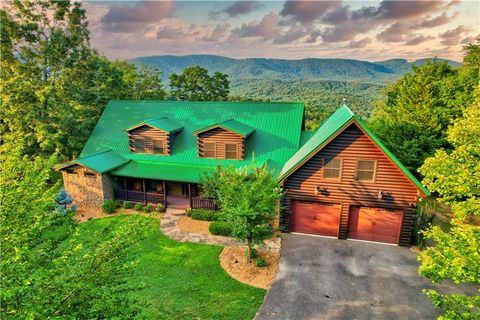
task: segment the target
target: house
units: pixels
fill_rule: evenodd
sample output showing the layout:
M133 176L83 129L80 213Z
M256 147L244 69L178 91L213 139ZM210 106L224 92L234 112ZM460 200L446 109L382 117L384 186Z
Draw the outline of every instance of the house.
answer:
M314 132L304 131L304 107L301 103L139 101L113 101L108 104L80 155L76 160L60 165L66 190L82 208L98 208L104 200L113 198L143 203L163 203L168 207L217 209L213 200L203 198L200 182L203 174L213 171L218 166L242 167L248 164L266 165L276 174L285 191L281 209L281 220L287 231L332 236L342 239L349 238L407 245L411 234L416 204L420 198L427 196L428 192L418 181L385 147L348 107L342 106Z

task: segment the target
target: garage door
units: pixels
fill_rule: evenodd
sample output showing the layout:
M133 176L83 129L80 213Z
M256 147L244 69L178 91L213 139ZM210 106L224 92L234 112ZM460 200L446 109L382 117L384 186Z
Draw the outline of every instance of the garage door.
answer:
M341 208L339 204L334 204L313 202L297 201L292 201L291 230L295 232L307 233L337 237L339 225Z
M403 210L391 210L379 208L363 207L352 207L350 212L348 232L348 238L365 240L396 244L398 243L400 231L402 223Z

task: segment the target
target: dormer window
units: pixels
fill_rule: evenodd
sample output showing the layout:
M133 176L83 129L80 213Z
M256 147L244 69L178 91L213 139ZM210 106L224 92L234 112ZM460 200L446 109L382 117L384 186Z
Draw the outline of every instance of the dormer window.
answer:
M210 158L230 160L244 160L244 156L245 142L250 135L254 133L254 128L235 120L231 119L199 129L192 133L197 136L198 157L203 158Z
M165 117L161 118L157 118L144 121L132 127L125 130L128 134L129 138L130 151L133 153L137 153L161 155L170 155L176 137L183 128L182 126L171 120Z

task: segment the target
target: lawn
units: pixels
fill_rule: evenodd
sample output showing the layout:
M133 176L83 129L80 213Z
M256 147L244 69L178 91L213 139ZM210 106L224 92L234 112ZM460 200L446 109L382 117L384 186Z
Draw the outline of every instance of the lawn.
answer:
M141 289L127 293L146 303L139 318L144 319L252 319L264 298L266 291L243 284L228 276L220 266L218 257L222 248L217 246L189 243L182 243L172 240L160 233L159 226L159 220L148 217L123 215L88 221L80 226L83 239L87 242L90 236L96 231L108 224L124 224L132 222L132 219L144 219L148 220L147 228L151 228L152 234L139 243L137 253L137 262L128 280L132 284L141 284Z

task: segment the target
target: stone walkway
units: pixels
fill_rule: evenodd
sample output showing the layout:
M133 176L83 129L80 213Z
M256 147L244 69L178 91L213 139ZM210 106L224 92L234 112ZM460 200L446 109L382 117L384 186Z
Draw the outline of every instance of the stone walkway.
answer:
M177 225L179 219L185 216L185 212L184 210L168 208L163 217L160 224L161 232L172 239L182 242L186 242L203 243L224 246L243 246L244 244L234 239L229 237L190 233L181 231ZM281 238L277 237L265 241L266 247L270 252L280 252ZM261 246L260 250L263 250Z

